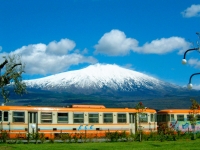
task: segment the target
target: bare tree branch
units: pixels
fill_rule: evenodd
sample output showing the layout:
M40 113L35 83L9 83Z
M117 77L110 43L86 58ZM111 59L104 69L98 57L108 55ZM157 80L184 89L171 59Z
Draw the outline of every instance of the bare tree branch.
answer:
M9 98L9 91L5 87L9 86L13 86L15 88L13 89L16 94L20 94L21 95L26 92L26 86L24 82L22 82L22 73L24 73L24 66L20 61L20 57L13 55L14 56L2 57L6 60L1 64L0 65L0 70L4 70L3 71L0 75L0 91L5 103L9 101L8 96Z
M6 58L5 61L1 64L0 65L0 69L2 69L8 62L8 60Z

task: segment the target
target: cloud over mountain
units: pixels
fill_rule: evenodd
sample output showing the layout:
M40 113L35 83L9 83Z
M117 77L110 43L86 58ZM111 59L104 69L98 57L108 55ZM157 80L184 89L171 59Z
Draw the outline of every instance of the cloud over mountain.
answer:
M189 48L190 44L190 43L185 40L184 38L178 37L173 36L173 37L157 39L150 42L146 42L143 46L139 46L138 43L139 43L136 39L132 38L127 38L124 32L123 32L119 30L112 30L109 32L104 34L100 39L96 45L94 46L96 50L95 49L95 53L100 53L105 54L111 56L116 56L125 55L129 53L131 51L139 53L148 54L165 54L174 51L178 50L180 54L183 50L184 50Z
M33 44L26 45L9 53L3 52L0 53L0 57L6 55L10 55L15 54L21 56L22 62L24 62L26 66L25 69L26 74L39 75L44 75L57 73L62 72L68 70L69 66L76 65L83 63L93 64L99 61L92 55L88 56L88 49L84 48L83 50L75 49L76 45L75 41L65 38L58 41L52 41L48 44L41 43ZM123 56L128 55L131 51L136 53L143 54L164 54L169 53L173 51L178 51L179 54L191 45L183 38L174 36L173 37L157 39L150 42L146 42L141 46L139 45L139 41L133 38L127 37L125 33L116 29L114 29L109 32L105 33L99 40L97 44L93 47L95 48L94 53L99 54L104 54L110 56ZM0 50L2 49L0 46Z
M2 56L8 54L12 55L13 54L21 56L22 62L24 62L26 66L24 71L28 74L40 74L44 75L49 74L61 72L68 69L71 65L76 65L82 63L87 63L92 64L97 62L97 61L94 57L90 56L84 56L83 53L79 52L79 54L76 50L76 52L71 51L75 48L75 42L71 40L67 39L62 39L59 41L53 41L46 45L46 44L41 43L35 44L31 44L27 46L23 46L20 48L12 52L8 53L1 53L0 56Z
M55 41L50 42L47 46L47 50L46 48L47 53L51 53L57 55L64 55L68 53L69 51L73 50L76 45L74 41L67 39L61 39L59 42Z
M184 38L178 37L172 37L168 38L163 38L154 40L149 43L146 43L141 47L136 48L135 51L140 53L151 54L163 54L171 52L177 50L178 50L180 54L182 52L180 51L185 51L185 49L188 49L190 44L186 41L185 40Z
M98 43L99 44L95 45L95 49L96 49L95 53L103 53L112 56L122 55L126 55L132 49L138 45L138 41L134 39L126 37L125 33L119 30L112 30L109 32L104 34L98 42Z

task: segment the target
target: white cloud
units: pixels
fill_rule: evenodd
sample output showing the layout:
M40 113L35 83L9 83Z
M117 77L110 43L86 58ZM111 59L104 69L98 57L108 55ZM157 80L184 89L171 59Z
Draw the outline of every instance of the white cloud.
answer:
M189 48L190 44L189 42L185 41L185 39L180 37L176 37L164 38L154 40L149 43L148 42L141 46L138 45L139 42L135 39L131 38L126 38L126 37L125 33L119 30L112 30L109 32L104 34L95 46L95 53L102 53L111 56L115 56L124 55L128 54L131 50L138 53L151 54L163 54L178 50L180 54L183 50L184 51Z
M65 71L72 65L76 65L80 63L96 63L97 61L95 58L91 57L87 57L81 54L77 53L67 53L70 51L74 48L75 44L74 42L67 39L62 39L61 41L57 42L54 41L49 43L48 45L43 44L43 43L28 45L29 46L24 46L12 52L8 53L0 53L0 57L11 54L9 55L15 54L21 56L22 62L25 63L25 72L28 74L40 74L44 75L48 74L57 73Z
M95 53L103 53L111 56L126 55L128 52L129 54L130 49L133 49L138 44L137 40L129 38L126 38L126 34L125 36L124 32L117 30L112 30L108 33L105 33L98 42L97 46L96 44L95 47Z
M191 6L187 8L187 9L180 13L184 16L183 17L189 18L192 17L199 17L200 15L200 5L191 5Z
M176 50L180 50L179 51L180 54L183 50L184 51L189 48L190 44L189 42L185 41L185 39L180 37L172 37L168 38L163 38L154 40L149 43L145 43L142 47L137 47L135 50L136 52L148 54L163 54L171 52Z
M188 60L188 64L193 67L196 68L200 68L200 61L197 59L192 58Z
M88 54L88 49L86 47L82 52L82 54Z
M47 50L46 48L47 53L51 53L57 55L64 55L68 53L68 51L69 51L73 50L75 46L75 42L71 40L67 39L62 39L58 42L54 41L50 42L47 46Z
M192 87L192 89L199 90L200 90L200 85L194 84Z

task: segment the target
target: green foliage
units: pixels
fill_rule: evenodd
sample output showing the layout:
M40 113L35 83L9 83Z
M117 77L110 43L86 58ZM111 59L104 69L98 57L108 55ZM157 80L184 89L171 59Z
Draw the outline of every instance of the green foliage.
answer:
M24 82L22 82L22 73L24 73L24 66L21 62L20 57L13 55L14 56L2 57L4 58L4 62L1 64L0 65L0 84L1 94L3 98L5 103L6 103L10 100L8 99L9 95L9 91L6 88L6 86L10 84L11 85L14 87L14 91L16 94L20 94L20 95L26 92L26 86Z
M135 107L135 109L140 110L140 109L143 110L145 108L142 102L139 102Z
M76 144L78 141L79 134L77 133L76 132L73 136L73 139Z
M27 133L26 140L27 138L27 143L29 143L31 139L32 136L31 133Z
M70 135L68 134L70 133L61 133L61 138L60 136L61 139L64 143L68 140Z
M115 131L116 132L112 132L108 131L107 133L106 131L105 137L107 141L113 142L124 141L128 141L129 137L128 133L127 135L125 131L121 132Z
M138 120L137 122L138 114L140 116L143 112L143 109L145 109L145 107L142 102L139 102L135 107L135 108L137 111L135 118L135 132L138 132ZM140 121L141 121L139 116L139 126L142 128L142 126L140 126Z
M30 143L31 140L35 140L36 145L40 139L41 144L42 143L44 143L46 139L45 140L45 135L46 134L37 132L35 133L27 133L26 137L27 143ZM19 137L19 134L18 135Z
M6 143L7 138L8 140L8 135L7 131L1 131L0 134L0 140L2 143Z
M16 139L15 143L21 144L22 142L22 138L24 138L23 134L19 132L20 133L16 134Z
M189 118L191 125L195 126L196 124L197 119L197 115L196 114L198 113L199 105L195 99L191 99L192 104L190 108L191 110L189 117Z
M200 139L200 132L198 132L194 134L191 132L187 132L183 133L178 131L167 130L163 130L163 131L157 132L151 132L147 134L148 133L141 132L141 136L142 140L141 141L152 141L150 142L157 141L163 142L172 141L182 141L184 140L189 141L193 140ZM136 134L127 134L126 131L120 132L121 131L116 131L114 132L107 132L105 133L106 143L111 143L115 142L116 143L121 142L125 142L130 143L130 141L136 141L135 143L139 141L140 141L140 134L138 131ZM55 140L54 138L50 138L48 142L49 143L57 143L61 141L62 139L63 143L67 142L71 143L71 141L74 143L83 142L81 143L87 144L84 141L85 134L83 133L70 133L72 134L66 133L61 133L60 135L60 139ZM17 134L16 139L8 139L8 134L6 131L2 131L0 135L0 139L1 143L16 144L21 144L25 141L20 139L25 136L21 134ZM29 143L30 141L36 143L37 143L37 140L42 143L44 143L45 139L45 137L44 133L32 134L28 133L26 139L28 140L24 142ZM90 134L91 139L90 143L99 143L99 141L103 142L102 139L97 139L97 133L96 136ZM87 135L87 136L89 140L89 135ZM168 132L164 132L164 131L167 131Z
M149 141L154 141L158 140L158 133L156 132L150 132L150 133L147 139Z
M41 143L44 143L46 139L45 138L45 134L44 133L40 133L39 140L40 138Z
M35 141L36 145L37 143L40 138L40 133L36 132L37 133L33 133L32 136Z
M192 133L191 140L196 140L196 134L194 133L193 135Z
M55 139L54 138L50 138L52 139L49 139L49 143L55 143Z
M192 104L190 108L191 110L195 110L199 109L199 105L197 101L195 99L191 99Z

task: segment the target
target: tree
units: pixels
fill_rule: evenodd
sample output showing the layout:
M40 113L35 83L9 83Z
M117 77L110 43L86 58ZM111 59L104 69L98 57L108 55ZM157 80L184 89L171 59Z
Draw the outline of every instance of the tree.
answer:
M17 94L21 95L25 93L26 91L26 86L24 82L22 82L22 73L24 73L24 66L21 62L21 60L19 56L13 55L11 56L4 56L3 59L4 59L3 63L0 64L0 84L1 94L4 100L4 104L5 103L9 102L9 98L8 100L9 94L9 90L6 88L9 86L13 86L14 88L14 92Z
M139 140L141 143L142 139L141 135L142 133L142 127L140 123L141 123L141 116L143 113L143 111L145 108L142 102L139 102L135 107L136 111L137 110L135 118L135 133L139 131L139 136L140 134ZM138 127L138 123L137 119L139 119L139 129Z
M200 107L198 103L195 99L191 99L192 104L190 108L191 111L189 116L189 120L193 128L193 135L192 139L196 139L195 134L195 127L197 119L197 115L199 111L199 107Z

